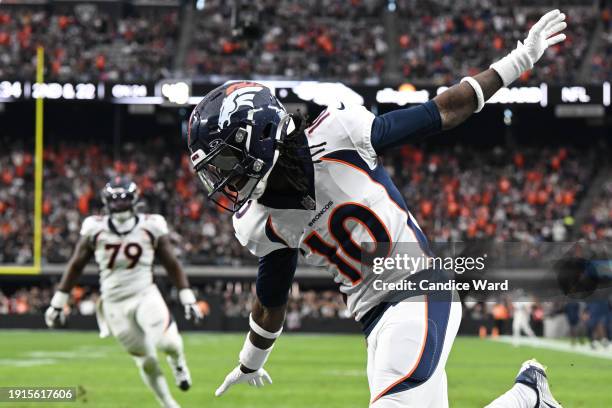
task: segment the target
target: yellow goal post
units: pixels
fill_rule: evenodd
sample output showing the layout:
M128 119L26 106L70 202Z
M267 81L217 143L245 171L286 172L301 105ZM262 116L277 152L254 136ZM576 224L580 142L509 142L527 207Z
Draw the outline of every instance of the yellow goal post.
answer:
M34 171L34 222L33 245L33 265L0 265L0 274L41 274L42 244L42 219L43 179L43 98L40 94L36 99L35 104L35 143L34 162L35 166ZM44 80L44 49L40 45L37 49L36 83L42 84Z

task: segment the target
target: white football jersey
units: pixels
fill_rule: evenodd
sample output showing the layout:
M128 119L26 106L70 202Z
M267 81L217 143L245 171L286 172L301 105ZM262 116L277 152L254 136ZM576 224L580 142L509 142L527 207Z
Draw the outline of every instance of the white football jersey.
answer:
M108 216L91 216L84 219L80 234L88 239L94 250L94 256L100 270L100 278L101 294L104 299L116 301L124 299L136 294L153 284L153 265L158 238L168 233L168 226L163 216L155 214L138 214L135 226L129 231L125 233L119 233L111 227Z
M370 309L384 300L388 293L372 290L373 280L398 281L397 276L373 273L372 268L362 264L364 251L370 251L376 245L367 243L386 242L387 256L393 256L398 249L396 243L413 243L411 256L421 257L427 252L427 241L416 221L412 216L399 192L378 160L370 139L374 115L363 106L339 109L328 108L317 118L306 132L309 145L314 146L325 142L324 151L315 156L314 172L316 209L312 210L270 208L252 200L233 216L233 222L237 239L255 255L260 257L282 248L298 248L307 263L317 266L327 266L343 293L347 295L347 308L358 320ZM406 246L402 246L402 253L406 253Z

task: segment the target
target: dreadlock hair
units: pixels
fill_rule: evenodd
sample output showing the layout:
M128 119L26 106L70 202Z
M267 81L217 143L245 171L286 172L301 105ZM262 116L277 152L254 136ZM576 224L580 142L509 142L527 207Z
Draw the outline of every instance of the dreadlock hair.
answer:
M312 153L310 149L315 149L324 146L327 142L312 146L308 146L306 139L305 130L309 127L308 118L298 110L296 115L292 115L292 119L297 122L296 129L281 140L278 145L279 153L279 157L276 166L287 175L286 179L291 186L304 196L308 194L309 186L309 180L305 170L306 166L320 162L319 160L313 162L312 157L324 150L323 148Z

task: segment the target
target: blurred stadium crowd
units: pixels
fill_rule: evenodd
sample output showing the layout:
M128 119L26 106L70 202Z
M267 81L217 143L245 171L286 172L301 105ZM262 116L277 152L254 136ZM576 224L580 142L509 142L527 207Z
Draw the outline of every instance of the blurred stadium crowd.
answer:
M46 78L50 81L153 81L170 74L178 33L179 11L151 8L136 8L128 15L118 17L99 9L93 4L77 4L72 8L53 10L46 8L0 8L0 78L30 80L35 77L36 65L36 47L43 44L46 54Z
M598 195L590 210L588 221L583 224L582 229L582 235L590 241L604 240L608 241L612 240L612 181L607 181Z
M53 4L34 6L13 5L0 8L0 79L33 79L35 67L35 50L38 43L46 46L48 79L62 81L148 81L174 75L201 76L280 77L292 79L338 79L351 83L378 82L388 80L448 84L484 68L516 46L549 3L541 2L486 0L396 0L391 8L387 0L279 0L258 0L250 4L259 10L256 20L259 35L238 39L232 35L232 1L205 0L203 10L194 10L191 2L179 3L168 2L163 6L122 7L109 4ZM612 57L611 8L601 6L599 0L571 0L560 3L568 17L567 41L549 49L538 67L521 78L524 83L602 81L610 78Z
M243 76L252 75L283 76L291 79L302 78L341 78L349 82L362 82L368 79L376 80L383 72L385 57L388 47L382 18L383 2L379 1L260 1L262 34L260 41L237 40L232 38L231 26L227 24L231 13L231 2L219 0L207 0L204 10L196 14L196 22L192 37L192 47L187 61L188 71L191 76L213 74Z
M573 300L541 301L534 297L491 295L487 301L479 301L468 297L463 300L463 318L473 322L472 327L479 327L479 336L521 335L513 327L513 320L518 313L526 313L532 333L522 333L522 335L556 337L569 334L573 344L588 340L592 348L607 348L612 337L612 310L608 301L597 300L593 299L587 302ZM348 319L353 318L347 311L342 295L334 290L302 290L296 281L291 290L287 311L286 330L299 331L302 327L303 319ZM216 313L221 312L225 318L248 318L255 296L255 283L227 280L219 280L203 285L194 285L200 308L205 316L212 312ZM31 286L18 289L9 294L0 293L0 315L41 315L48 304L53 291L50 287ZM99 293L95 287L77 286L71 291L71 299L65 310L68 315L91 316L95 315ZM211 310L207 300L214 296L221 298L221 311ZM176 290L171 290L167 299L171 307L180 305Z
M407 145L401 149L389 169L404 197L408 197L414 213L422 228L434 242L453 242L486 239L501 242L563 242L570 237L574 221L572 215L593 173L595 162L590 151L579 152L569 147L544 148L523 146L513 149L499 146L490 151L485 151L457 146L435 151L427 152Z
M499 242L560 242L585 236L610 236L611 191L609 183L594 204L589 224L576 229L574 214L594 173L598 155L606 155L606 150L578 150L574 147L541 148L524 146L478 150L459 146L438 148L428 151L411 145L386 154L384 164L400 189L425 233L432 242L450 242L484 240ZM87 215L103 213L99 192L108 179L116 174L127 174L134 178L141 190L142 211L161 214L166 217L172 231L171 236L183 261L190 264L229 265L253 264L255 260L234 237L230 214L206 198L193 174L187 157L182 151L170 152L161 137L148 140L147 150L137 149L132 143L121 145L123 161L114 161L112 155L99 145L67 145L47 146L44 153L43 248L44 262L63 263L69 258L79 235L80 224ZM32 262L33 165L31 153L20 148L20 142L5 142L11 147L0 154L0 263L27 264Z
M294 283L290 297L288 314L293 315L294 322L303 318L350 318L341 294L337 291L331 290L300 290L298 283ZM198 298L204 302L212 296L219 296L222 300L223 313L227 317L248 317L255 297L255 284L251 282L245 282L219 280L211 283L193 286ZM53 293L52 288L41 286L21 287L9 293L0 292L0 315L13 314L41 314L48 305ZM100 295L96 287L84 286L76 286L71 293L71 299L66 311L69 314L86 316L95 314L95 305ZM169 303L179 305L177 294L174 290L169 293ZM208 304L201 304L204 315L208 314Z
M122 145L123 154L130 159L116 163L110 153L95 145L68 146L62 145L45 149L43 216L43 250L46 261L51 263L64 262L69 258L79 233L81 223L85 216L100 213L102 209L99 192L113 174L130 174L140 186L143 211L165 215L173 231L172 237L182 256L191 262L201 264L231 264L245 255L241 246L233 237L233 229L229 215L219 209L202 195L200 187L194 180L187 156L180 151L173 155L167 153L162 138L149 141L147 151L137 150L133 144ZM31 154L14 147L1 156L0 225L0 262L21 264L31 262L32 256L31 242L32 228L33 169Z
M407 78L416 77L424 81L432 81L442 84L451 83L464 76L476 74L506 51L516 46L517 41L523 41L525 34L541 15L542 8L534 2L523 2L525 6L530 3L533 7L517 6L516 2L488 0L482 1L438 1L404 0L399 2L399 11L401 18L399 42L403 76ZM568 17L568 40L548 50L536 69L524 74L520 81L537 83L549 81L569 82L576 81L588 48L598 15L593 7L583 6L593 2L576 1L562 8Z

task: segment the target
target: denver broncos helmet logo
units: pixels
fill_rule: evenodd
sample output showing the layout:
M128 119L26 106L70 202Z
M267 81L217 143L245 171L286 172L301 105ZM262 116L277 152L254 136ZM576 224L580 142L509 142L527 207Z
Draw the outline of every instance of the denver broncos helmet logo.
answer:
M218 124L220 129L222 129L230 124L231 116L241 107L254 107L253 100L257 93L263 89L262 85L252 82L241 82L228 87L226 92L226 96L223 101L220 111Z

